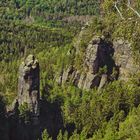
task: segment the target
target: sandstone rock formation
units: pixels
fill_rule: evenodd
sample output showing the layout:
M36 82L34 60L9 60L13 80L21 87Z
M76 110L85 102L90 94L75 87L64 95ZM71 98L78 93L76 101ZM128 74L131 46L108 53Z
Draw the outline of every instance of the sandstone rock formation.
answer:
M88 90L97 86L99 90L100 89L105 86L108 82L119 79L125 81L129 78L131 74L138 72L139 68L134 62L130 45L131 45L128 41L124 41L120 39L117 40L112 42L108 41L103 37L93 37L86 49L83 64L83 71L82 73L72 66L71 66L61 74L61 80L59 80L59 84L63 84L71 80L72 83L82 89Z
M106 84L112 73L113 69L113 66L116 70L116 66L115 63L112 58L112 56L114 52L114 50L112 46L112 43L108 42L105 42L103 38L98 37L94 37L90 42L85 52L85 56L83 64L83 71L81 74L79 71L72 67L70 67L62 73L62 84L68 81L71 79L73 83L79 87L80 88L88 90L96 86L98 87L98 86L102 87ZM103 70L105 66L107 70L100 72L102 68ZM105 77L107 78L102 78ZM100 84L101 81L101 86Z
M126 81L131 77L129 76L134 76L132 75L138 73L139 69L140 69L138 65L136 63L133 58L133 56L131 48L131 44L127 41L121 40L123 39L117 39L119 40L115 40L113 43L114 51L115 52L114 55L114 59L117 66L119 66L119 79L122 80Z
M20 66L19 71L19 76L18 93L18 99L19 105L24 105L22 104L27 103L30 110L34 117L35 116L39 116L39 108L40 92L40 79L39 72L40 74L39 64L37 60L33 55L29 55L25 60Z

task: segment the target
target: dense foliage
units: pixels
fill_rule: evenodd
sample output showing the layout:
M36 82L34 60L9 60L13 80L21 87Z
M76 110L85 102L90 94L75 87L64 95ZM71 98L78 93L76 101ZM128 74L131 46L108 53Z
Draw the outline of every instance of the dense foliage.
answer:
M5 0L7 1L2 0L0 3L0 8L1 12L0 16L3 18L8 19L23 19L28 18L30 17L31 19L40 20L45 20L50 19L55 13L55 17L60 17L63 15L92 15L99 14L99 2L95 0L73 0L33 0L9 0L11 1ZM32 15L32 18L31 17Z

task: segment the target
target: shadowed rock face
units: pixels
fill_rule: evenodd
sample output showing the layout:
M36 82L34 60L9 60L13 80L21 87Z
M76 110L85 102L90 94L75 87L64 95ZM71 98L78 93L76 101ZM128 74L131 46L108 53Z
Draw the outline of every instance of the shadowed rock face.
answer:
M33 115L38 116L39 116L39 107L40 91L40 79L39 72L40 74L39 64L37 60L33 55L29 55L25 60L20 66L19 71L19 76L18 93L18 99L19 105L21 105L25 103L27 103L30 110Z
M83 71L82 73L77 70L72 66L70 67L61 74L61 81L59 81L59 84L63 84L70 80L75 85L82 89L84 89L88 90L92 88L97 87L100 89L107 83L111 81L119 79L122 80L126 81L130 78L130 74L137 73L139 69L137 65L134 62L130 45L131 45L129 42L119 39L115 41L111 42L105 40L104 37L93 37L93 38L89 43L85 51L84 61L83 62Z
M61 83L63 84L69 80L70 79L72 79L72 82L77 86L82 89L84 89L88 90L95 87L99 87L99 89L103 87L107 82L111 80L111 76L113 72L113 69L117 70L117 66L116 66L114 61L112 58L112 57L114 54L114 50L113 45L111 42L107 42L102 38L98 37L94 37L89 43L85 51L85 58L83 64L83 71L85 71L81 73L72 67L69 67L62 75L62 79ZM114 78L117 79L117 73L115 76L114 74ZM102 70L100 69L106 69L104 70L100 71Z
M13 107L9 110L8 117L8 130L7 135L9 139L4 139L7 140L42 140L41 135L45 128L46 129L50 135L55 140L58 134L60 129L63 130L64 128L63 120L61 112L62 112L61 109L59 101L49 102L44 98L40 99L40 89L39 91L40 85L40 78L39 74L40 70L39 68L39 64L37 60L33 55L29 55L25 60L20 66L19 71L19 79L18 92L18 96L13 103ZM26 102L30 111L29 116L29 120L26 121L20 114L19 106L24 104ZM47 94L46 87L44 87L44 93Z

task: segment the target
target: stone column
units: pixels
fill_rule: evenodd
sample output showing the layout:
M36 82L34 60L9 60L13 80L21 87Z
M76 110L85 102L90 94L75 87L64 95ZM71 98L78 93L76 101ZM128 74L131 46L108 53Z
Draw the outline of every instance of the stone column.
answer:
M35 118L38 116L39 116L39 108L40 92L40 72L39 63L37 59L32 55L29 55L25 60L20 66L19 70L19 74L18 91L18 99L19 105L24 105L22 104L27 103L28 107L32 114Z

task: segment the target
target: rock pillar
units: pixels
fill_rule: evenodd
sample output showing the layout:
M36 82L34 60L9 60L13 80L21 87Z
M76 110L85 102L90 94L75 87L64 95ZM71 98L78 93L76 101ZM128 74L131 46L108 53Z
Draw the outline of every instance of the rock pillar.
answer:
M25 60L20 66L19 71L19 75L18 92L18 99L19 105L24 105L22 104L27 103L28 107L35 119L39 116L39 108L40 92L40 78L39 74L40 72L39 63L37 59L32 55L29 55Z

